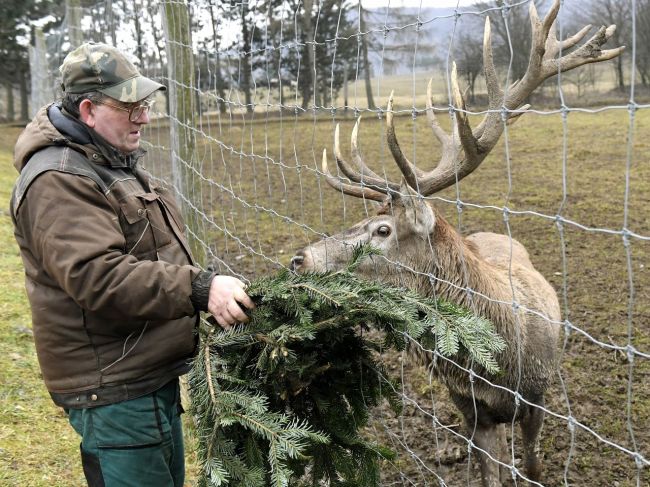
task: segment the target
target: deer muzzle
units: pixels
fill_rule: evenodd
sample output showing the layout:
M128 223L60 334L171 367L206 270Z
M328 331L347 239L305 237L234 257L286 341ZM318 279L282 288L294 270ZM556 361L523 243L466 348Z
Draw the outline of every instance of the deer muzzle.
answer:
M294 272L301 272L299 271L303 268L305 261L305 252L302 250L295 253L297 254L292 257L290 264L290 270Z

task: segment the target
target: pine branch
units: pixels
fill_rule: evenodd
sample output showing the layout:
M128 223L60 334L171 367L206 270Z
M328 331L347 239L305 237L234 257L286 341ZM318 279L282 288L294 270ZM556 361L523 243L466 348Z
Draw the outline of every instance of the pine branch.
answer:
M377 353L380 348L404 350L412 340L446 357L465 356L492 373L499 372L495 356L504 350L505 342L495 332L491 323L451 303L420 296L412 291L360 279L353 272L364 259L378 254L377 249L361 245L354 250L349 266L337 272L294 274L284 270L274 276L258 279L246 290L257 304L248 324L225 331L214 328L203 333L202 351L195 360L190 379L192 407L199 438L199 456L203 464L202 486L321 485L323 481L338 485L370 487L379 485L379 461L395 456L388 448L366 441L361 432L371 416L371 409L386 399L398 414L397 382L380 364ZM368 329L384 332L383 348L363 331Z

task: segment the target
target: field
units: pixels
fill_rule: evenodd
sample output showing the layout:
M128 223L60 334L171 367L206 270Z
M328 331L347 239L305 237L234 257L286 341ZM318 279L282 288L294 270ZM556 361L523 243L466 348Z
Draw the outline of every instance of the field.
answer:
M545 466L543 485L649 485L648 468L638 471L628 449L650 459L650 366L646 358L602 345L630 346L647 355L650 351L650 224L646 215L650 197L650 138L650 112L642 108L632 119L626 109L589 112L529 114L508 128L507 145L504 139L476 172L431 200L464 235L481 230L509 233L526 246L536 267L557 289L565 319L574 327L563 339L558 377L548 395L547 408L558 416L547 416L541 445ZM213 115L202 119L196 132L197 156L191 185L184 196L200 210L192 219L202 241L208 245L207 259L215 261L221 270L252 279L288 264L295 250L323 235L343 229L373 211L373 206L330 189L319 171L323 148L327 148L332 169L332 136L336 122L340 122L343 153L348 155L352 118L246 115ZM62 412L52 405L40 379L33 346L19 255L11 234L8 200L15 173L11 165L11 148L19 129L5 126L0 133L1 260L0 385L0 485L41 486L83 485L78 456L78 441ZM440 478L448 485L479 485L476 462L468 466L467 443L454 434L463 432L460 417L450 405L443 388L403 357L386 357L387 363L403 379L406 402L405 414L399 419L380 409L369 433L392 445L401 454L396 464L385 466L384 485L437 485ZM422 115L413 120L410 113L395 120L403 152L422 168L432 168L441 152ZM383 124L373 115L365 115L361 125L360 142L365 159L374 170L393 179L399 178L383 136ZM145 136L152 144L147 168L159 175L170 177L168 129L163 122L150 128ZM196 478L190 438L188 483ZM521 445L515 433L514 456L517 465ZM569 415L578 423L573 429L566 419ZM409 111L407 102L395 107ZM443 112L442 123L449 124Z
M503 139L475 174L431 199L464 235L483 230L510 234L528 248L534 264L557 290L568 328L561 341L561 362L556 380L547 397L548 414L541 440L545 467L543 485L646 485L650 480L647 469L637 470L632 452L636 451L646 459L650 453L650 438L646 426L650 420L649 363L642 355L627 356L626 347L648 354L650 342L650 320L648 260L650 227L646 209L650 199L650 167L647 162L650 113L639 109L632 118L625 108L593 112L570 112L564 121L561 113L528 114L508 129L507 145ZM352 118L273 116L253 115L214 116L203 122L198 132L196 172L187 198L204 211L197 219L202 241L211 243L207 258L216 262L222 272L233 272L250 279L288 263L295 250L314 240L343 229L373 211L373 206L330 189L319 170L323 147L328 150L330 168L335 168L332 153L334 125L340 123L343 154L348 156ZM446 398L446 392L420 368L411 365L406 357L386 357L387 363L403 379L406 411L400 419L380 410L370 433L394 447L402 455L395 465L385 465L384 485L437 485L441 479L448 485L480 485L476 461L468 469L467 442L456 434L463 433L462 420ZM426 170L434 166L441 152L422 115L413 120L408 105L395 107L410 112L396 119L397 133L406 156ZM383 123L371 115L364 115L359 138L363 157L376 172L400 180L385 140ZM170 146L162 127L152 131L150 139L157 148ZM159 150L156 172L166 173L165 151ZM520 442L515 431L514 450L515 467L519 465ZM463 203L459 214L457 198Z
M29 309L24 290L24 279L21 261L17 246L13 238L13 230L9 213L9 199L12 186L17 174L12 164L12 147L20 129L4 125L0 131L0 244L0 280L2 288L0 306L0 485L59 486L82 485L82 475L78 457L78 442L62 411L53 405L42 382L34 350Z

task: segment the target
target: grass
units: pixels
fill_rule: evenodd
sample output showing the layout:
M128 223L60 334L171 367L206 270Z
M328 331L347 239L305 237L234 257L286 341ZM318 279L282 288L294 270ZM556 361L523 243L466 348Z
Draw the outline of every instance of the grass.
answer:
M78 450L79 441L70 427L62 410L53 404L42 382L34 348L29 307L24 288L24 275L20 255L13 236L13 228L9 212L9 202L12 186L17 174L13 167L12 156L13 141L19 132L17 128L3 127L0 144L0 260L0 385L0 484L20 486L59 486L82 485L83 481Z

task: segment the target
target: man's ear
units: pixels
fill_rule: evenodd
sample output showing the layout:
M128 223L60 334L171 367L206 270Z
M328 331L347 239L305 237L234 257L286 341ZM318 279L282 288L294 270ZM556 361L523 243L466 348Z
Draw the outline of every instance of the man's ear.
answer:
M409 224L413 225L416 233L424 236L428 235L433 231L435 223L435 215L430 205L425 201L421 195L414 190L403 180L400 189L399 199L405 210L405 218Z
M79 119L84 123L93 129L95 125L96 107L89 99L85 99L80 102L79 109Z

